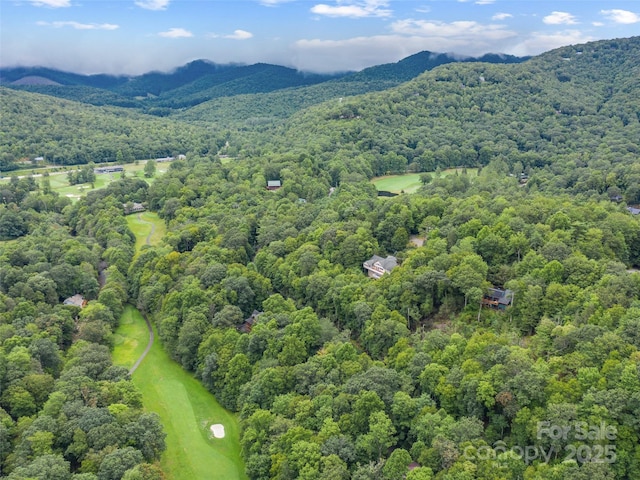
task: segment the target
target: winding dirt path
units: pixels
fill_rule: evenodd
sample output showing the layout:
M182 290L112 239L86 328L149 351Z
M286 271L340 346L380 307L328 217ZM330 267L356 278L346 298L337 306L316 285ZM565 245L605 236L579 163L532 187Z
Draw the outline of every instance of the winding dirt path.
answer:
M149 334L149 338L148 343L144 351L136 361L129 371L129 375L132 375L142 362L152 347L154 340L154 333L151 324L146 315L140 312L144 319L146 323L148 330ZM152 222L148 222L141 219L141 213L137 213L137 219L142 223L146 223L151 225L151 231L147 236L145 241L146 245L150 245L150 240L155 231L155 224Z

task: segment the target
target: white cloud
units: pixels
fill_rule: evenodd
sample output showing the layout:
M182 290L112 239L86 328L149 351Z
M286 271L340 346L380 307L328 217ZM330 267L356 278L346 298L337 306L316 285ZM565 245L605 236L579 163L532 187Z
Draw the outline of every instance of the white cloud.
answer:
M32 5L40 7L40 6L45 7L55 8L70 7L72 2L69 0L31 0Z
M640 22L640 15L636 13L629 11L618 9L611 10L603 10L599 12L609 20L621 24L632 24Z
M348 17L353 18L376 17L391 17L392 11L384 7L389 7L389 2L385 0L364 0L360 1L355 1L343 2L339 1L337 5L317 4L311 8L311 12L320 15L331 17Z
M605 25L603 24L605 23L596 21L591 23L593 24L592 25L596 27L601 27Z
M475 4L480 5L489 5L495 3L495 0L477 0L475 3Z
M232 35L226 35L225 38L238 40L242 40L249 39L253 37L253 34L247 31L236 29Z
M544 17L542 21L546 24L555 25L565 24L569 25L578 23L576 20L575 16L567 12L554 11L549 15Z
M394 62L420 51L428 51L440 53L454 53L472 56L478 56L491 52L504 52L508 45L512 45L517 34L500 26L482 25L475 22L456 22L448 23L413 20L404 20L393 23L394 34L365 37L358 37L342 40L305 39L297 41L291 46L294 53L293 65L300 70L330 72L356 70L383 63Z
M138 6L144 9L153 10L155 11L168 9L167 8L171 0L138 0L134 2Z
M212 34L206 35L210 38L222 38L236 40L244 40L249 39L253 37L253 33L243 30L237 29L232 34L224 35L216 34Z
M284 3L288 3L294 0L259 0L259 3L265 6L275 6Z
M167 31L158 33L159 36L166 38L186 38L193 37L193 34L189 31L182 28L171 28Z
M585 35L580 30L567 30L567 31L549 34L538 32L534 32L524 40L506 49L505 52L513 55L520 56L536 55L562 46L586 43L593 40L593 37Z
M513 15L508 13L496 13L492 18L492 20L504 20L508 18L513 18Z
M499 40L514 37L516 33L506 29L501 25L484 25L474 21L456 21L449 23L438 21L419 20L408 19L396 21L392 25L392 30L396 33L406 35L411 35L435 38L456 42L478 42L482 43L488 40Z
M440 53L450 53L466 56L480 56L487 53L503 53L521 56L533 56L562 46L585 43L595 39L576 29L562 31L551 34L541 32L519 33L502 25L492 24L484 24L473 21L442 22L426 20L404 19L391 23L391 34L356 37L342 40L302 39L291 45L293 66L304 71L329 72L356 70L383 63L394 62L420 51L428 51Z
M65 21L45 22L42 21L35 23L39 26L48 26L56 28L70 27L79 30L115 30L119 28L119 26L114 24L97 24L93 23L89 24L72 21Z

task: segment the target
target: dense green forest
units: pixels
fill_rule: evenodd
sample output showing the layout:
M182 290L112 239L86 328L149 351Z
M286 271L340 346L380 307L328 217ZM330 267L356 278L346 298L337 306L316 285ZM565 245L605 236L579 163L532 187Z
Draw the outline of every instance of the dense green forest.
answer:
M168 73L152 72L132 78L103 75L85 76L43 68L0 68L0 86L53 96L96 106L124 107L155 116L172 116L177 119L208 124L224 121L226 128L245 129L279 121L306 107L332 99L388 89L417 76L423 72L447 63L461 62L518 63L527 59L505 55L487 55L477 58L461 58L446 54L435 54L431 52L421 52L394 63L375 66L359 72L330 75L310 74L279 66L266 64L242 65L220 65L204 61L195 61ZM87 155L77 156L73 151L67 163L82 163ZM91 151L94 161L103 161L105 152ZM130 147L136 145L139 139L129 139ZM6 116L15 115L14 110L3 111ZM38 155L26 151L20 155ZM94 110L97 116L101 110Z
M110 336L125 302L131 302L154 322L165 350L240 418L242 452L250 479L455 480L640 479L640 218L625 207L640 203L640 80L640 37L565 47L515 65L468 63L444 65L387 91L334 100L297 112L285 122L232 132L236 158L223 164L217 156L185 144L188 159L175 161L154 183L124 178L72 205L26 178L4 184L0 221L8 241L0 245L0 469L11 478L110 479L162 479L155 462L164 448L157 416L140 410L139 395L122 370L109 364ZM145 246L134 258L133 237L124 219L123 202L142 202L166 222L167 233L160 247ZM382 173L433 172L452 166L479 167L478 174L423 175L419 192L382 199L368 179ZM95 112L87 107L26 93L2 90L7 99L35 110L60 105L71 111L65 122ZM206 120L185 112L184 120L135 118L142 130L165 126L197 136ZM395 255L399 265L377 281L367 276L362 264L374 255ZM503 312L480 306L490 287L509 289L514 299ZM78 292L92 301L83 309L60 305L63 299ZM268 180L281 180L282 188L267 191ZM252 326L245 322L255 311L260 312Z
M18 167L17 161L42 156L47 162L58 165L72 165L92 162L133 162L134 160L174 156L188 152L193 152L199 155L217 152L219 147L224 146L226 141L223 124L207 128L162 119L116 107L97 107L55 98L46 95L22 92L0 87L0 114L2 118L3 134L0 140L0 171L4 172Z
M73 225L63 212L38 213L25 198L18 208L14 202L2 209L3 227L9 225L8 214L24 215L30 234L0 246L0 476L11 479L85 479L158 478L162 474L154 464L164 449L164 435L157 414L142 411L141 395L129 379L127 369L112 365L110 355L112 332L129 297L126 270L132 257L134 240L122 214L122 201L139 198L148 185L131 180L115 184L108 190L94 194L82 207L82 222ZM63 304L63 300L81 294L89 303L84 307Z

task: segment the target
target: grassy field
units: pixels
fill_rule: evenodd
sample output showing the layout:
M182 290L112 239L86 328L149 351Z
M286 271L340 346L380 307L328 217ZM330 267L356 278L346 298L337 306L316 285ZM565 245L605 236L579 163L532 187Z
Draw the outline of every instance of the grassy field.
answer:
M406 193L413 193L418 190L421 185L420 178L420 174L408 174L404 175L395 175L372 178L372 182L378 191L387 191L395 193L400 193L403 191Z
M161 459L161 466L168 480L244 480L248 478L244 473L244 465L240 455L238 419L218 404L212 394L178 364L169 358L160 343L156 340L148 355L133 375L133 381L142 393L144 408L159 414L166 433L167 448ZM148 332L144 320L138 311L129 306L121 318L120 325L116 332L116 345L113 352L114 363L129 368L147 344ZM213 438L210 432L210 425L219 423L225 426L225 438Z
M145 322L140 312L130 305L127 305L120 319L120 323L114 335L114 346L112 356L114 364L128 368L132 367L135 362L143 352L148 342L148 330Z
M371 181L379 191L388 191L394 193L415 193L421 186L420 177L421 173L415 173L413 174L391 175L373 178ZM440 176L442 177L456 173L456 171L460 173L463 169L446 169L441 172ZM467 171L468 175L473 176L477 176L477 168L468 168ZM435 172L429 172L433 176L435 176Z
M163 220L159 218L157 214L153 212L146 211L139 214L131 214L126 217L127 222L129 227L136 237L135 250L139 251L142 246L147 244L147 238L150 245L158 245L160 241L166 232L166 226Z
M159 342L155 342L147 357L133 376L133 380L142 392L144 405L147 410L157 412L160 416L167 435L167 448L161 460L161 465L168 479L175 480L209 479L214 480L243 480L248 478L244 473L244 465L240 455L239 434L238 422L235 416L221 407L212 395L195 379L169 358ZM226 436L222 439L212 438L210 431L210 426L217 423L224 424Z
M22 176L36 174L40 174L46 170L49 170L50 174L48 178L52 189L61 195L66 196L75 202L89 191L102 188L106 186L113 181L120 178L120 173L100 174L96 174L96 180L93 185L89 184L69 185L67 174L69 171L73 171L78 167L69 167L65 170L61 170L58 166L53 172L53 168L29 169L7 172L13 175ZM143 171L146 161L142 161L137 164L128 164L124 165L127 176L141 178L151 185L156 178L146 178ZM166 164L158 164L156 172L156 176L162 175L169 166ZM10 181L10 176L5 176L0 179L0 183ZM36 177L36 182L42 187L43 177Z

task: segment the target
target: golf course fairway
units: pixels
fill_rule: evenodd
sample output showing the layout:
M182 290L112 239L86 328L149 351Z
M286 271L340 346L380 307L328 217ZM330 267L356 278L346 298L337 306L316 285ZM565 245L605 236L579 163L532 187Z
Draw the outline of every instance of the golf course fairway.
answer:
M159 415L166 434L166 450L162 456L160 465L168 480L244 480L248 478L244 472L244 465L240 453L238 421L234 415L220 406L212 394L205 389L203 385L177 363L169 358L156 335L156 339L144 360L133 374L131 379L141 392L145 410L155 412ZM116 345L113 352L113 363L130 368L136 359L130 350L141 351L147 344L149 335L144 318L134 307L128 306L122 317L122 323L116 331ZM210 427L217 424L224 425L225 438L215 438ZM132 336L142 337L134 340Z
M127 224L136 237L135 249L138 253L143 245L158 245L166 232L166 227L164 221L158 217L157 213L145 211L134 214L126 216Z

